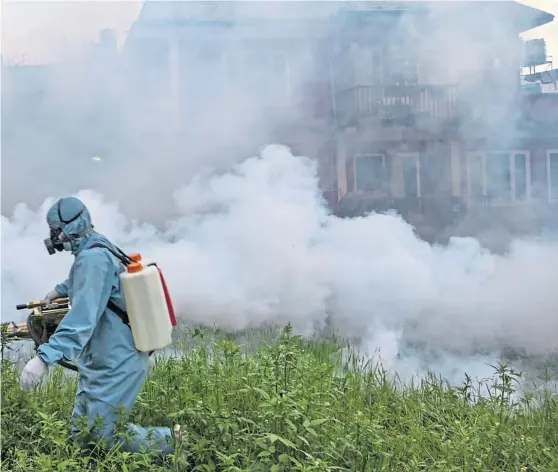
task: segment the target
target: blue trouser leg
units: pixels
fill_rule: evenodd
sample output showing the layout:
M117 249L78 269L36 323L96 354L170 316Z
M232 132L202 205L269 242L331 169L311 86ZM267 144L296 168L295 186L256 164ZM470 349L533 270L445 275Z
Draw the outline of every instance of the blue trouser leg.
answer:
M143 450L158 450L163 454L169 454L174 453L174 447L172 443L173 435L170 428L162 427L153 427L147 428L132 424L128 424L127 427L129 433L129 437L123 446L123 449L129 452L139 452Z
M110 405L100 400L88 398L85 393L79 393L76 398L72 419L72 435L82 447L86 447L89 440L97 441L104 440L109 448L115 445L116 439L114 432L115 426L118 420L118 412ZM173 436L170 428L162 427L145 428L129 423L126 427L126 435L118 440L122 450L129 452L158 452L164 454L169 454L174 452L172 441ZM84 438L78 437L78 428L77 419L86 416L88 428L94 427L91 437ZM103 420L101 426L96 419L100 416Z

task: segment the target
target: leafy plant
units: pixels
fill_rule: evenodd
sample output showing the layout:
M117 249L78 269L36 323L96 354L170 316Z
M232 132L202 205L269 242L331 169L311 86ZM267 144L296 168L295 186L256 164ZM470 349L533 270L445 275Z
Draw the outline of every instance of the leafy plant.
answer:
M178 422L187 432L187 440L175 454L161 459L149 453L131 454L116 448L105 450L98 444L92 444L90 450L82 451L72 442L69 423L77 381L59 366L52 370L47 380L35 392L25 393L19 389L17 364L4 357L1 362L2 388L2 470L18 471L124 471L275 472L298 471L302 472L443 471L558 471L558 399L545 389L519 399L515 391L520 375L504 364L496 366L494 377L483 386L474 386L471 378L466 378L462 387L452 388L433 375L410 387L403 387L388 378L381 366L362 361L353 353L347 357L342 341L336 338L307 340L294 335L288 326L274 336L268 330L259 337L256 331L241 336L242 344L226 333L197 328L181 335L181 348L167 356L155 356L153 367L132 412L132 422L173 427ZM478 396L486 388L491 395Z

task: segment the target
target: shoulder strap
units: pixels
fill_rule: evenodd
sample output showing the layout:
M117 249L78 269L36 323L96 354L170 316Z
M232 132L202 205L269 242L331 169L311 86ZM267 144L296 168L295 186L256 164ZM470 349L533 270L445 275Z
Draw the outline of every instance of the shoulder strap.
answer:
M136 261L133 260L119 248L116 245L114 249L107 245L102 243L98 243L94 244L86 249L99 248L104 248L110 252L125 266Z
M110 298L107 304L107 308L114 312L128 327L129 325L129 320L127 312L118 307ZM106 249L111 252L116 256L113 251L109 247L104 244L94 244L87 249L100 248Z
M125 325L130 326L129 320L127 312L118 307L110 298L107 304L107 308L114 312L123 322Z

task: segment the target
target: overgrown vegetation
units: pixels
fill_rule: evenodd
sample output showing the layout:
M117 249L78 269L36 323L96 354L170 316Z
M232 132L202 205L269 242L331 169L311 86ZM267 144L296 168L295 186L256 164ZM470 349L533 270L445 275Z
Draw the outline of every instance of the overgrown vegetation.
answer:
M70 440L69 421L77 382L61 368L53 369L47 381L36 392L24 393L19 388L17 368L13 360L2 359L2 471L161 471L166 470L211 472L352 471L523 471L558 471L558 399L543 389L537 399L532 394L517 402L511 399L517 374L505 366L497 366L490 396L473 400L477 389L468 378L461 388L450 388L433 375L412 387L403 388L390 381L381 369L362 364L355 356L341 357L341 346L330 340L302 341L287 326L278 338L249 352L228 337L196 331L197 344L172 357L158 358L134 408L132 420L143 425L172 426L178 422L187 429L188 440L183 451L163 460L144 454L130 454L114 449L107 452L95 447L91 452L80 451Z

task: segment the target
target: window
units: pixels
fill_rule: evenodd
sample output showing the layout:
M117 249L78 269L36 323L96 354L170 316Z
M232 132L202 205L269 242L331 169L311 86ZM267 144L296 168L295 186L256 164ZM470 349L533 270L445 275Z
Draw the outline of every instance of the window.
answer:
M282 105L290 99L290 85L287 55L281 52L269 51L245 51L240 53L227 55L226 61L229 86L232 93L237 93L239 89L267 105Z
M485 193L490 201L505 201L511 199L511 174L510 155L506 153L491 153L487 154L485 162L486 182Z
M490 203L525 202L530 198L530 152L516 151L499 151L497 152L483 152L469 153L467 165L468 171L468 182L469 196L472 201L479 201L486 198Z
M471 198L478 200L482 198L485 194L484 190L485 186L484 171L484 156L481 154L474 154L469 157L469 180L470 190L469 190Z
M549 201L558 201L558 150L548 150L547 153L547 179L548 197Z
M390 85L414 85L418 83L418 69L417 58L410 47L404 44L398 45L391 45L387 50L385 54L383 63L384 83Z
M425 151L419 154L420 172L420 187L421 198L432 197L436 197L444 194L451 193L452 180L451 175L451 158L449 146L441 146L431 143Z
M355 174L355 187L356 191L367 192L376 191L385 189L387 182L387 178L385 158L384 154L363 154L354 156L355 162L354 170Z
M515 161L512 166L512 171L514 171L513 181L515 188L515 200L522 201L526 201L528 197L527 193L529 176L528 175L528 158L526 153L516 153L513 157Z
M404 195L408 198L420 198L421 196L419 165L419 156L417 152L412 154L400 154L402 161L403 182L404 188Z

